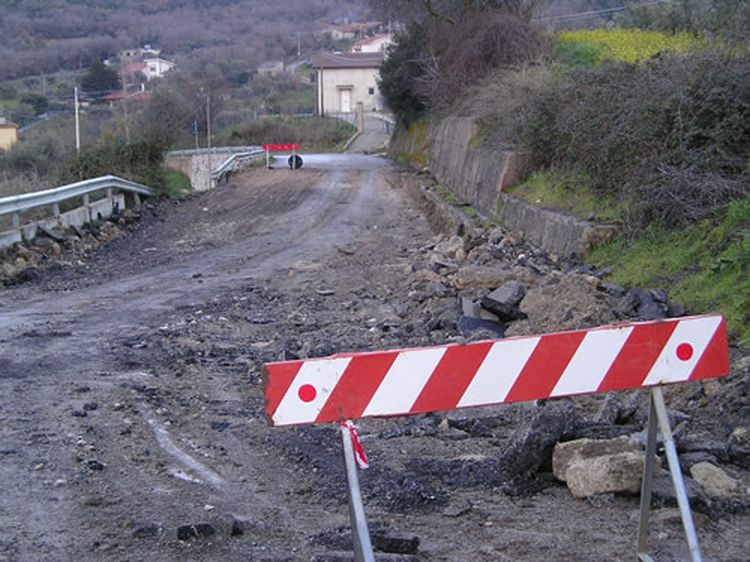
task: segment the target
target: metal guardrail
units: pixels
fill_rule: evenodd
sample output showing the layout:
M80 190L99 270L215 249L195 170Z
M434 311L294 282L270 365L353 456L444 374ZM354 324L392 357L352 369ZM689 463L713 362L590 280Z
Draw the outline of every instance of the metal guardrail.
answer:
M0 199L0 216L10 214L18 214L39 207L57 204L76 197L85 196L93 192L103 190L116 189L149 196L154 194L153 188L114 176L108 175L42 191L23 194Z
M235 153L213 170L210 175L210 179L217 182L240 167L244 163L265 158L265 150L256 148L250 151Z
M258 146L228 146L226 147L214 147L209 150L208 148L178 150L170 151L165 154L166 157L182 157L206 154L230 154L250 152L262 149Z

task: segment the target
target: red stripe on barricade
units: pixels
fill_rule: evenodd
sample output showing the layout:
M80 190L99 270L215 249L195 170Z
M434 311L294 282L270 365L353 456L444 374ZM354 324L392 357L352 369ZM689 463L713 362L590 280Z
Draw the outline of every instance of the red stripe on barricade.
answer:
M571 332L487 342L363 353L340 354L329 358L273 363L264 366L268 421L276 426L327 422L381 415L394 416L458 408L460 404L478 406L551 397L616 390L724 376L729 369L725 322L718 314L644 323L635 323Z
M453 409L460 400L492 346L494 342L480 342L461 346L449 347L412 407L411 412L426 412Z
M397 350L392 352L376 353L353 356L351 361L317 417L316 421L326 421L356 419L361 415L398 355Z
M264 376L266 407L266 412L269 417L273 417L284 396L302 367L305 361L296 361L292 362L288 362L268 364L264 366Z
M646 377L661 353L665 345L677 326L677 322L658 322L644 325L636 325L610 368L599 386L596 392L604 392L637 387L641 386Z
M572 332L551 335L542 337L508 394L505 401L510 402L531 400L549 396L581 343L587 332Z
M707 347L705 352L699 360L690 376L690 380L696 380L720 377L720 372L729 372L729 357L727 341L726 323L723 318Z

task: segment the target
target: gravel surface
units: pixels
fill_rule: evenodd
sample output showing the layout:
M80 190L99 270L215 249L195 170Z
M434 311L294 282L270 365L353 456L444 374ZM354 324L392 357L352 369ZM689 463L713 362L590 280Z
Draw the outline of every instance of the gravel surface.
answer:
M607 272L552 258L499 230L465 229L418 188L422 178L392 168L386 160L363 156L311 156L302 170L257 170L238 175L226 186L179 201L160 201L81 237L7 254L0 300L0 471L4 488L0 510L0 560L348 560L350 540L340 443L336 427L270 428L265 421L260 372L263 362L329 355L335 352L395 348L577 328L642 317L645 310L674 314L677 308L660 294L631 293L601 281ZM646 394L627 394L524 404L387 420L361 420L360 433L372 465L360 478L375 545L392 560L624 560L634 558L638 495L607 494L577 500L550 472L551 444L576 437L632 434L644 430ZM743 486L733 498L717 498L695 489L699 531L707 560L747 560L750 401L747 352L733 350L733 372L725 381L684 385L667 392L686 463L710 460ZM658 560L685 560L688 552L668 491L656 495L652 540ZM510 279L526 287L519 320L507 324L467 322L484 296ZM603 422L600 413L606 400L630 404ZM536 431L545 437L529 445L524 436Z

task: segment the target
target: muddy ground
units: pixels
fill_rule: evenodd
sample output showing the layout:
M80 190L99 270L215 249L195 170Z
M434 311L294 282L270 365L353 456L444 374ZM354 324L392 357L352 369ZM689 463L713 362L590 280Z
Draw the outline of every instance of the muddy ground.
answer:
M603 272L550 258L499 230L460 229L419 195L419 179L377 157L306 157L304 170L250 171L237 176L227 186L180 201L162 201L140 208L134 218L98 228L104 244L68 233L68 239L25 254L26 270L13 253L6 255L6 287L0 290L0 469L3 488L0 505L0 560L346 560L348 515L339 439L336 427L270 428L265 422L260 371L264 362L351 351L404 347L484 338L494 334L464 326L459 304L478 299L502 278L519 279L528 289L521 308L529 318L510 324L509 335L576 328L638 317L639 311L618 288L601 284ZM521 433L543 413L559 426L559 439L639 433L644 427L646 395L625 394L617 398L632 405L630 415L599 423L603 397L508 406L397 419L360 421L360 432L372 466L360 476L375 545L395 560L633 560L638 510L638 496L606 494L581 501L549 473L549 446L531 459L515 456ZM747 448L738 440L749 425L748 362L745 352L733 350L733 374L718 384L693 383L667 393L687 457L714 461L745 487L749 485ZM732 498L713 498L694 488L700 537L707 560L748 560L749 504L746 493ZM658 560L684 560L688 553L668 489L656 494L652 539Z

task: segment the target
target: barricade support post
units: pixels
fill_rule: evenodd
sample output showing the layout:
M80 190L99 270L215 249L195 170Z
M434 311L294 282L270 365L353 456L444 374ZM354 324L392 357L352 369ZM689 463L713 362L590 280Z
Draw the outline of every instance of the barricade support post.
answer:
M568 396L599 393L634 388L650 388L648 433L641 494L640 519L637 540L637 559L649 562L649 518L657 439L661 436L693 562L701 562L701 553L662 392L663 385L722 377L730 371L725 319L718 314L610 326L561 333L413 349L338 354L325 358L268 363L263 366L266 406L269 425L280 426L335 422L370 417L389 417ZM371 546L352 451L353 433L342 431L356 560L370 560Z
M341 431L344 459L347 478L348 500L352 532L352 536L355 562L374 562L374 556L366 517L363 504L357 471L358 469L353 450L352 436L349 429L342 423Z
M680 466L675 443L671 430L667 411L661 387L655 387L651 389L649 404L648 435L642 485L640 516L638 539L638 559L644 562L648 562L653 560L648 553L649 548L649 519L654 467L654 455L656 451L657 439L657 428L661 435L673 483L692 562L702 562L702 555Z

